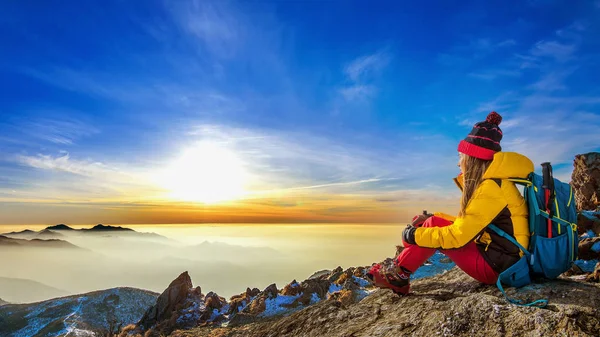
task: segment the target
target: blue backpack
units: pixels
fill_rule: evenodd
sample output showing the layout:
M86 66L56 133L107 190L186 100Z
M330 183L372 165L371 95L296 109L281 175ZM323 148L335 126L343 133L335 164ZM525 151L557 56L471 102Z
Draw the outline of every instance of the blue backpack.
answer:
M542 163L542 176L533 172L529 174L527 179L505 179L524 186L524 197L529 209L529 228L531 236L528 249L519 244L514 238L493 224L488 225L488 227L520 248L523 254L520 260L500 274L496 285L509 302L521 306L530 306L545 307L549 301L543 299L528 303L508 297L503 289L502 284L518 288L530 284L533 280L542 278L554 279L571 268L573 262L578 258L577 215L573 193L571 185L560 181L552 176L552 168L550 163Z

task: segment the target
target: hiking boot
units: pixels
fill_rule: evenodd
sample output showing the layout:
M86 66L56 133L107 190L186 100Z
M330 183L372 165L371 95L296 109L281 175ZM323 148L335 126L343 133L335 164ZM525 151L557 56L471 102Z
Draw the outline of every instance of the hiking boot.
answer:
M380 288L386 288L390 289L399 296L406 295L409 291L410 283L409 285L410 273L402 268L395 266L386 270L383 270L381 264L376 264L370 268L366 275L374 285Z

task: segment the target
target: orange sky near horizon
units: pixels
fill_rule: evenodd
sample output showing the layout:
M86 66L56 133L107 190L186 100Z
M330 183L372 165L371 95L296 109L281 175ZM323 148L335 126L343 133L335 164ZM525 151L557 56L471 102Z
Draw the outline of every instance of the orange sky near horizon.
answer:
M248 199L212 204L167 201L153 202L26 202L0 203L0 224L54 224L58 223L73 224L164 224L209 223L365 223L404 223L423 210L455 213L458 206L458 193L433 199L430 195L408 192L404 195L386 199L355 195L312 195L295 193L285 197L256 199Z

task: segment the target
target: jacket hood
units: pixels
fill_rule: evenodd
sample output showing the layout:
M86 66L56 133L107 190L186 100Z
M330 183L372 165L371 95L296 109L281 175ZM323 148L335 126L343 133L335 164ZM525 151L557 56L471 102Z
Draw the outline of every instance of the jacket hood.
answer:
M483 179L527 178L530 173L534 171L534 165L532 161L524 155L514 152L500 152L495 153L492 162L484 174ZM453 179L461 191L463 187L463 176L462 173Z
M526 178L530 173L534 171L534 164L530 159L525 156L515 152L497 152L494 157L492 162L484 174L483 179L490 179L495 178L499 179L516 178Z

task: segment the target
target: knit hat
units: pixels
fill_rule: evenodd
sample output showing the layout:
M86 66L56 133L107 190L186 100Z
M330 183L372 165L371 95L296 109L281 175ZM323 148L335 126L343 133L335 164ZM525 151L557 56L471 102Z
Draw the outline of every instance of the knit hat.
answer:
M499 125L503 118L496 112L492 111L487 117L485 121L481 122L475 124L472 130L464 140L461 140L458 146L458 151L470 156L485 160L492 160L495 153L501 151L500 141L501 141L503 135Z

